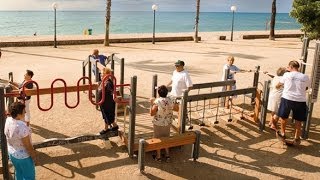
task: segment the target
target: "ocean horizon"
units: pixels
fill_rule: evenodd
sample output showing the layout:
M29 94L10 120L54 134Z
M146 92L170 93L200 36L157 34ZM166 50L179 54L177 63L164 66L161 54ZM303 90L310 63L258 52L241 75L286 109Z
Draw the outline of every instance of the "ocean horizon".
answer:
M54 11L0 11L0 36L29 36L35 33L38 35L52 35L54 32ZM57 11L57 35L81 35L85 29L92 29L93 34L104 34L105 29L105 11ZM152 33L153 27L153 11L111 11L110 33L115 34L144 33ZM194 32L195 12L181 12L159 11L156 14L156 32L162 33ZM231 30L232 12L201 12L199 22L199 32L206 32L227 31ZM267 22L270 18L270 13L252 13L236 12L234 18L234 31L257 31L266 30ZM291 30L300 29L301 26L287 13L277 13L275 30Z

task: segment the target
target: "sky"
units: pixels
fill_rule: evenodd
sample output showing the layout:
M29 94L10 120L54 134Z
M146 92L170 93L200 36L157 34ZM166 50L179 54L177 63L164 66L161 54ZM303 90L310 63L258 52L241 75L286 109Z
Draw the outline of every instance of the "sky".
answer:
M58 10L66 11L70 10L75 11L104 11L105 9L106 0L0 0L0 11L23 11L27 10L42 11L47 11L52 10L52 3L57 1L58 5ZM151 11L152 4L157 4L159 8L157 9L160 11L164 11L191 12L195 11L196 7L196 0L112 0L112 11ZM232 5L237 5L237 12L270 12L271 8L272 0L200 0L200 12L229 12ZM290 12L293 0L277 0L277 12L281 13L285 13Z

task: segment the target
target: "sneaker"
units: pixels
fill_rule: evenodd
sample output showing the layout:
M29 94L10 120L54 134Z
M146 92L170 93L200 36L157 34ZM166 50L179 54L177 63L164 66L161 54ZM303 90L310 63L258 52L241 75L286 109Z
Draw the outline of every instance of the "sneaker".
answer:
M161 157L159 158L156 157L156 155L152 155L152 158L157 162L161 162Z
M276 136L280 141L285 142L286 137L284 136L286 135L283 135L279 132L281 131L276 131Z
M296 145L300 145L301 141L301 139L294 139L293 141L293 145L298 146Z
M112 131L117 131L119 128L118 124L117 126L112 127L111 130Z
M170 156L166 156L166 162L169 163L170 161Z
M104 135L105 134L109 131L111 131L109 129L105 130L104 128L101 132L100 130L100 135Z

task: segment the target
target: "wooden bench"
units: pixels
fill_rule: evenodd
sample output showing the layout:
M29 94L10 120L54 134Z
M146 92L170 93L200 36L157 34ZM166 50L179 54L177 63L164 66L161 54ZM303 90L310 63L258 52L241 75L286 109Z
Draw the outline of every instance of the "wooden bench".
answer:
M185 133L176 135L169 137L158 138L154 138L146 140L142 139L139 140L139 145L138 147L134 147L135 151L137 148L138 152L138 165L141 172L143 172L145 168L144 162L145 156L145 152L147 152L161 149L180 146L189 144L193 144L192 149L192 157L194 161L199 158L200 138L201 132L199 131L190 131Z

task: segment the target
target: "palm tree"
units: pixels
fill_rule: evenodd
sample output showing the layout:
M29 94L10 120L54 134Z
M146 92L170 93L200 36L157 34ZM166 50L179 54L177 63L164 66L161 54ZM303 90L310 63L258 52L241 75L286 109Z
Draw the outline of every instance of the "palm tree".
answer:
M109 46L109 28L111 17L111 0L107 0L106 9L106 14L105 18L106 16L105 23L106 23L105 26L105 33L104 46Z
M275 27L276 15L276 0L273 0L272 3L272 11L270 23L270 31L269 40L275 40L275 35L274 31Z
M198 42L198 28L199 18L200 4L200 0L197 0L196 14L195 23L195 35L194 40L197 44Z

